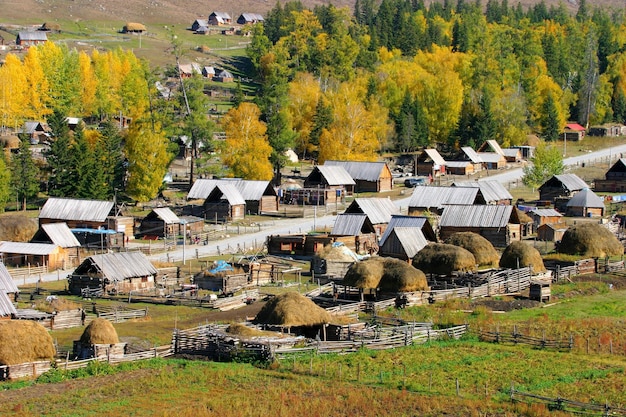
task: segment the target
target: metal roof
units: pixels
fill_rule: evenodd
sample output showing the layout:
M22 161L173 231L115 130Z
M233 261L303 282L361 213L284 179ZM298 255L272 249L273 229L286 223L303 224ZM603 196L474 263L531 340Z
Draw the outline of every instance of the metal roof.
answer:
M474 163L471 161L447 161L446 164L447 167L452 168L464 168Z
M350 161L349 161L328 160L330 161L325 161L324 165L329 166L342 166L354 180L373 181L378 181L382 172L386 166L385 162Z
M521 150L517 148L504 148L503 150L502 148L503 155L506 157L516 157L521 156Z
M375 232L371 222L369 222L366 214L352 213L344 213L338 215L336 219L330 235L335 236L356 236L361 235L364 225L367 225L371 233Z
M3 291L7 293L11 293L20 292L13 278L5 266L4 263L0 262L0 292Z
M425 149L424 151L436 165L444 165L447 163L446 162L436 149Z
M498 154L500 155L504 155L504 153L502 149L496 140L487 140L486 142L486 146L487 146L494 151L493 152Z
M17 34L20 40L39 41L46 41L48 40L47 35L45 31L21 31Z
M409 207L422 208L432 208L441 209L444 205L455 204L475 204L479 190L479 188L451 187L427 186L425 187L415 187L409 203Z
M487 203L496 202L503 200L512 200L513 198L509 192L500 182L493 180L484 180L480 181L463 181L455 182L452 186L459 187L479 188L484 198Z
M596 208L600 208L604 209L605 207L603 199L597 195L591 190L589 188L585 188L574 195L567 203L567 207L579 207Z
M153 212L166 224L179 224L181 221L179 217L169 208L168 207L165 207L161 208L157 208L153 209Z
M212 195L216 193L217 189L221 195L221 199L227 200L230 205L245 205L245 201L244 199L234 184L230 184L223 182L221 182L216 185L214 189L211 193L208 198Z
M215 179L197 179L193 184L187 195L187 200L200 199L206 199L213 190L217 184L219 180Z
M505 160L504 156L501 154L490 152L480 152L478 154L482 161L486 163L496 163Z
M506 227L511 219L514 206L509 205L449 205L444 208L438 227L469 227L492 228L497 228Z
M0 290L0 316L10 316L17 315L17 311L14 306L6 292Z
M541 217L562 217L562 214L557 211L558 210L552 209L534 209L530 211L530 214Z
M388 239L380 247L379 251L385 254L399 254L403 251L410 260L429 243L424 236L421 229L410 227L396 227L390 234Z
M104 277L108 278L113 281L120 281L126 279L157 274L157 270L143 253L139 252L121 252L117 253L109 253L92 256L84 260L82 264L73 272L78 275L86 273L93 264L103 273Z
M265 18L261 15L256 13L243 13L239 16L244 18L246 22L252 22L256 21L259 22L263 22Z
M82 199L58 198L49 198L42 208L39 215L39 219L50 219L99 222L104 222L110 214L115 204L111 201L90 200Z
M391 219L392 215L400 213L399 208L388 198L355 198L354 200L346 210L345 213L362 213L366 214L372 224L379 224L388 223Z
M393 229L397 227L408 228L420 229L421 231L425 224L425 223L429 223L428 218L420 216L393 215L385 231L379 241L379 246L382 246L391 233Z
M26 254L27 255L48 255L54 252L59 246L55 244L38 243L16 242L2 241L0 244L0 253Z
M80 242L76 238L66 223L49 223L41 226L41 228L49 238L52 243L64 248L77 247L81 246Z
M319 171L321 175L325 178L328 184L332 186L339 185L355 185L355 182L351 175L346 170L343 166L325 165L318 165L313 169Z
M476 163L480 163L484 162L482 160L476 151L472 148L468 146L464 147L461 148L461 149L469 159L471 162Z
M266 193L269 189L272 195L276 194L269 181L262 181L235 179L198 179L193 184L187 196L188 200L197 199L206 199L217 185L223 183L235 186L241 195L245 200L252 200L259 201Z
M226 12L214 12L210 15L214 15L217 17L224 19L231 19L231 16Z
M553 176L553 177L561 183L567 190L572 191L577 191L581 190L585 188L590 188L588 184L575 174L562 174Z

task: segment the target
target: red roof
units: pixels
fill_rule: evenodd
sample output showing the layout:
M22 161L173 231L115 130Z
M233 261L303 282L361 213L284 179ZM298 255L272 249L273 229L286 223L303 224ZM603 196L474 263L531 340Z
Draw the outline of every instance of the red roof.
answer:
M567 125L566 123L566 128L577 131L584 131L586 130L585 127L581 126L580 124L574 123L568 123Z

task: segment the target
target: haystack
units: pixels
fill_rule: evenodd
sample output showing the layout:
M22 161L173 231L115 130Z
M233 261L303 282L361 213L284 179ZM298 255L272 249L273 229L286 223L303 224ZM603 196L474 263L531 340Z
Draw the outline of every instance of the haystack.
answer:
M37 219L30 218L22 214L12 214L0 217L0 240L16 242L29 242L38 229L38 224Z
M0 321L0 365L11 365L53 359L55 355L55 350L53 340L46 329L42 326L34 321L28 320L8 320L4 321Z
M134 22L127 22L123 29L124 32L144 32L147 30L146 26L140 23Z
M513 268L513 269L532 266L533 272L545 272L546 270L541 255L538 250L531 245L520 241L513 242L506 248L501 257L499 265L504 268Z
M459 232L453 234L447 239L446 243L464 248L474 255L476 262L479 266L491 266L498 265L500 256L490 241L477 233L469 232Z
M565 232L561 241L557 248L558 253L577 255L587 257L597 257L616 256L624 254L624 249L618 238L605 227L597 223L582 223L571 227Z
M439 243L430 243L413 257L413 266L421 270L426 273L430 273L448 275L455 271L459 271L464 272L476 270L476 260L473 254L469 251L461 247L449 244Z
M378 257L374 257L355 264L349 269L343 282L348 285L364 289L379 289L384 292L406 292L424 290L429 290L426 277L424 273L401 260L393 258Z
M108 320L100 318L96 318L86 327L80 339L80 343L85 346L97 344L116 344L120 342L116 331L112 324Z
M288 292L277 296L266 303L256 317L254 323L284 326L289 327L314 326L331 323L331 315L325 310L317 305L310 299L296 292Z

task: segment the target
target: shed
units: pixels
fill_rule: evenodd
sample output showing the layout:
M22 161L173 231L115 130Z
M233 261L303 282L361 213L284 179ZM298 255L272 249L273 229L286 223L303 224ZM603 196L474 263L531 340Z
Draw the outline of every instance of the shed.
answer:
M449 205L444 208L439 225L439 239L445 240L455 233L460 232L474 232L484 237L488 240L496 247L507 247L511 242L521 240L522 229L516 211L513 206L499 205Z
M436 149L425 149L416 157L415 166L415 175L430 176L433 178L446 174L446 162Z
M83 261L68 278L69 289L72 294L80 295L82 289L88 288L93 289L102 289L107 293L127 293L131 291L144 290L154 288L155 284L154 279L157 274L157 270L142 252L120 252L89 256Z
M594 190L597 192L610 192L621 193L626 192L626 158L620 158L606 171L604 179L598 179L594 180Z
M513 149L514 148L520 149L521 155L522 153L522 158L528 160L534 157L535 148L534 146L524 145L519 145L517 146L513 146Z
M437 242L437 236L428 218L423 216L415 216L395 214L392 217L385 232L378 242L382 245L393 228L397 227L414 228L420 229L422 233L428 241Z
M589 136L610 137L615 137L623 135L622 129L623 125L617 124L603 124L605 125L594 126L590 127L589 132Z
M464 205L481 204L486 204L482 196L479 188L457 187L449 187L430 186L426 187L416 187L414 190L409 202L408 215L418 215L427 211L436 214L441 214L444 206L452 204Z
M361 213L366 215L371 223L374 227L377 236L381 236L384 232L393 214L400 214L400 211L393 201L388 198L355 198L353 202L347 207L344 213Z
M474 172L478 172L482 170L483 161L475 150L468 146L464 146L466 147L461 147L461 152L457 156L456 160L468 161L472 163L473 169Z
M391 171L387 164L383 162L351 161L345 161L329 160L324 163L325 166L341 166L345 169L355 182L355 192L379 192L390 191L393 187L393 179Z
M559 137L560 140L571 141L580 141L584 139L586 129L581 125L577 123L568 123L560 134Z
M237 23L241 25L250 24L263 23L265 18L261 15L256 13L243 13L237 18Z
M536 229L545 224L555 224L561 222L563 217L561 213L554 209L541 209L537 208L530 211L529 214L533 220Z
M224 12L213 12L209 15L208 20L208 24L211 25L215 25L219 26L232 24L232 19L230 15L228 13Z
M123 26L122 33L131 33L142 34L146 32L147 30L146 26L140 23L134 22L128 22Z
M558 199L569 199L576 193L585 188L590 188L588 184L575 174L562 174L558 175L554 175L539 187L540 199L541 200L554 202L556 204Z
M191 31L197 32L200 30L208 30L209 22L208 24L208 19L197 19L192 23L191 27Z
M520 149L516 148L503 148L502 150L505 158L507 162L517 163L522 161L522 154Z
M356 253L371 253L376 252L378 248L376 232L374 227L366 214L350 213L344 213L338 215L329 236L342 243L347 247Z
M571 216L586 217L600 217L604 215L605 207L603 199L595 194L591 189L585 188L574 195L566 204L567 210L567 215Z
M207 220L223 222L243 219L245 216L246 203L243 197L234 184L229 184L225 182L219 182L208 195L203 204L203 211Z
M537 228L537 240L544 241L557 242L561 241L565 232L567 231L568 227L565 223L545 223Z
M44 205L41 210L38 217L40 226L49 223L54 223L65 222L70 229L75 228L92 228L96 229L107 225L107 217L115 214L114 209L114 203L110 201L80 199L64 198L49 198Z
M202 75L207 78L211 79L215 76L216 72L215 73L215 68L211 66L206 66L202 68Z
M489 180L483 180L479 181L458 181L453 183L453 187L479 188L481 194L485 204L508 205L512 204L512 200L513 198L509 191L498 181ZM457 204L456 202L451 204Z
M44 43L48 41L47 34L45 31L19 31L16 40L16 45L25 46L31 46L40 44Z
M316 165L304 181L304 188L321 188L329 191L324 194L323 200L320 204L332 203L336 201L338 197L349 196L353 194L355 186L355 181L343 166L323 165Z
M82 246L65 222L55 223L43 224L31 240L31 243L48 243L55 244L63 248L76 248Z
M199 179L194 182L187 196L187 200L200 199L206 199L213 190L215 186L221 183L235 186L245 201L246 205L246 210L248 214L261 214L264 212L276 212L279 206L278 195L275 189L269 181L246 180L238 179L221 179L217 180L211 179Z
M172 238L180 234L181 224L181 220L170 208L164 207L154 209L142 219L140 227L140 233L145 237Z
M42 266L47 265L49 269L65 268L68 261L68 253L66 249L54 244L36 243L14 242L4 241L0 243L0 255L5 265L9 265L17 267L28 266Z
M226 70L222 70L216 75L212 78L214 81L226 83L229 82L233 82L234 78L233 74Z
M483 168L490 170L498 169L502 169L506 167L507 162L506 157L502 154L490 152L479 152L478 154L483 162Z
M446 161L447 172L452 175L472 175L475 171L475 165L470 161Z
M415 255L429 243L424 236L420 229L407 227L394 227L380 247L379 254L382 256L392 257L406 261L411 261Z

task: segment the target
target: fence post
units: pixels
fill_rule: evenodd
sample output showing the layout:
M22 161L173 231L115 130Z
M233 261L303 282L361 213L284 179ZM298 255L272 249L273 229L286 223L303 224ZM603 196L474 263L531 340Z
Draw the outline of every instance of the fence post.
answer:
M460 387L459 380L457 377L456 382L456 393L457 397L460 396Z

